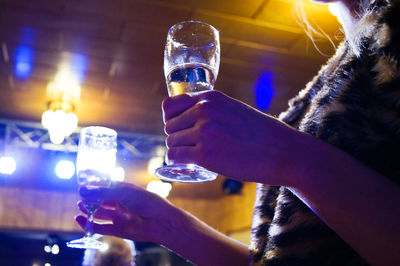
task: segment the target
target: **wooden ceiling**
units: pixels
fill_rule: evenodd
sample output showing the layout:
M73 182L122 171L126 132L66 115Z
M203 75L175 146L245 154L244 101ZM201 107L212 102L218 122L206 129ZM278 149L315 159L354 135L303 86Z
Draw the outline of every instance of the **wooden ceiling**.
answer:
M0 60L0 117L39 122L42 113L46 107L46 86L54 77L60 64L70 62L72 68L82 76L82 95L77 110L80 125L100 124L135 133L163 134L160 104L167 95L162 66L165 37L170 26L182 20L199 20L210 23L220 30L222 54L220 72L216 85L217 89L254 106L254 87L259 77L267 71L273 72L274 97L268 112L276 114L285 108L287 99L295 94L315 72L326 58L317 53L292 17L292 0L254 0L250 1L194 0L95 0L3 0L0 6L0 38L2 53ZM336 34L338 25L325 6L307 3L307 7L315 16L318 23L332 36ZM327 41L318 43L323 50L330 54L332 50ZM25 66L25 71L21 76L17 69Z
M292 16L293 0L229 0L111 0L1 0L0 5L0 118L39 122L46 107L46 86L54 77L61 64L69 63L71 68L82 77L82 87L81 98L76 110L80 126L93 125L104 125L128 132L163 135L163 125L161 111L161 102L167 95L162 65L165 39L169 27L178 22L186 20L198 20L213 24L220 32L222 53L220 70L215 89L220 90L255 107L254 89L260 77L267 72L272 77L274 94L268 113L277 114L286 108L288 99L296 94L315 73L327 58L318 53ZM179 184L173 189L176 197L191 197L200 195L211 198L220 196L222 179L209 184L186 186ZM336 41L339 25L324 5L306 3L306 7L313 15L316 22ZM331 54L333 49L327 40L320 40L317 46L326 53ZM142 163L140 170L145 172L146 164Z

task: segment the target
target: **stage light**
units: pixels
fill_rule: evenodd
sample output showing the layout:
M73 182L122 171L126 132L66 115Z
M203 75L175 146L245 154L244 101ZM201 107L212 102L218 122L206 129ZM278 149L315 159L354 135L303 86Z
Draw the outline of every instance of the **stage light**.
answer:
M49 263L45 263L44 266L51 266L51 264Z
M161 181L154 181L156 180L152 181L147 185L147 190L156 194L164 198L166 198L169 194L170 190L172 189L172 185L169 183L168 183Z
M0 173L2 174L9 175L13 174L16 169L16 163L15 159L9 156L2 156L4 157L0 157Z
M114 181L120 181L118 182L124 181L125 177L125 171L122 167L118 166L120 167L116 167L112 174L111 179Z
M59 246L56 244L54 244L51 248L51 253L55 255L57 255L58 254L60 250L59 251Z
M14 57L15 62L14 69L15 76L19 78L24 79L28 78L31 73L32 69L33 51L34 50L30 47L26 46L18 46L17 48L16 46L15 59Z
M74 175L75 171L75 166L73 162L65 160L62 160L58 162L55 168L55 172L57 176L61 179L69 179Z

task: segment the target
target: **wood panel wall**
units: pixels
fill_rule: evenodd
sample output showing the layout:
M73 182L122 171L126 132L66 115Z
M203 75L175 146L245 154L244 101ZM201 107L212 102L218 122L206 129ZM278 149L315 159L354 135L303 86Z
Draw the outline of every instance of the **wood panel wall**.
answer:
M81 230L74 220L74 216L78 214L76 203L79 198L78 193L68 192L32 189L8 187L0 187L0 230L5 231L11 230L57 232L79 232ZM177 206L186 210L216 229L224 233L231 233L249 228L251 224L252 210L254 202L255 184L246 184L243 189L242 193L238 195L224 196L217 199L171 198L170 200Z

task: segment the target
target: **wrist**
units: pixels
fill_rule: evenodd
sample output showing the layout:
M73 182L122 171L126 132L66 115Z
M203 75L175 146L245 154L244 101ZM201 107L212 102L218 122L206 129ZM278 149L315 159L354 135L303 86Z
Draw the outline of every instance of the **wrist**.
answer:
M318 152L321 141L310 135L293 129L293 135L288 138L292 140L290 143L290 148L288 148L288 152L285 152L283 157L278 167L281 169L280 176L281 174L282 180L281 185L288 187L293 187L297 188L302 185L312 170L315 166L316 161L317 157L322 155Z
M160 219L157 221L157 225L158 231L155 235L155 242L174 250L174 242L181 238L181 233L183 229L187 224L188 216L184 211L178 208L171 203L166 200L166 205Z

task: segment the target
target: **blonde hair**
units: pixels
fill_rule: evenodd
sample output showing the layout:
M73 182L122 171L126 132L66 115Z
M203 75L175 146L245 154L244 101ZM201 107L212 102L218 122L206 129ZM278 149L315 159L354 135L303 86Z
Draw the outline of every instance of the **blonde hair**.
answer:
M102 250L86 249L84 256L82 266L130 266L135 265L134 260L136 254L135 249L133 242L129 240L125 240L121 238L110 236L101 236L98 240L108 245L108 248L106 250Z
M304 0L297 0L293 3L292 14L297 24L303 29L305 33L309 38L316 50L322 55L327 56L331 56L321 51L317 44L318 41L323 40L328 40L334 49L337 48L335 44L331 38L318 24L314 22L313 18L309 16L306 9L304 4Z
M349 42L354 51L357 55L359 51L357 47L359 42L359 37L362 36L362 33L368 31L368 28L364 22L368 20L372 13L373 14L376 7L383 4L388 3L388 0L356 0L352 2L351 12L352 11L354 16L360 19L358 25L354 31L354 33L346 35L346 38ZM308 16L307 11L304 5L304 0L295 0L292 11L293 16L298 24L302 28L313 44L316 49L320 54L325 55L319 48L317 44L318 40L324 39L328 40L336 50L336 46L328 34L318 25L313 21L312 17ZM330 9L331 13L338 17L339 21L340 20L339 16ZM336 3L330 3L330 6L332 6Z

